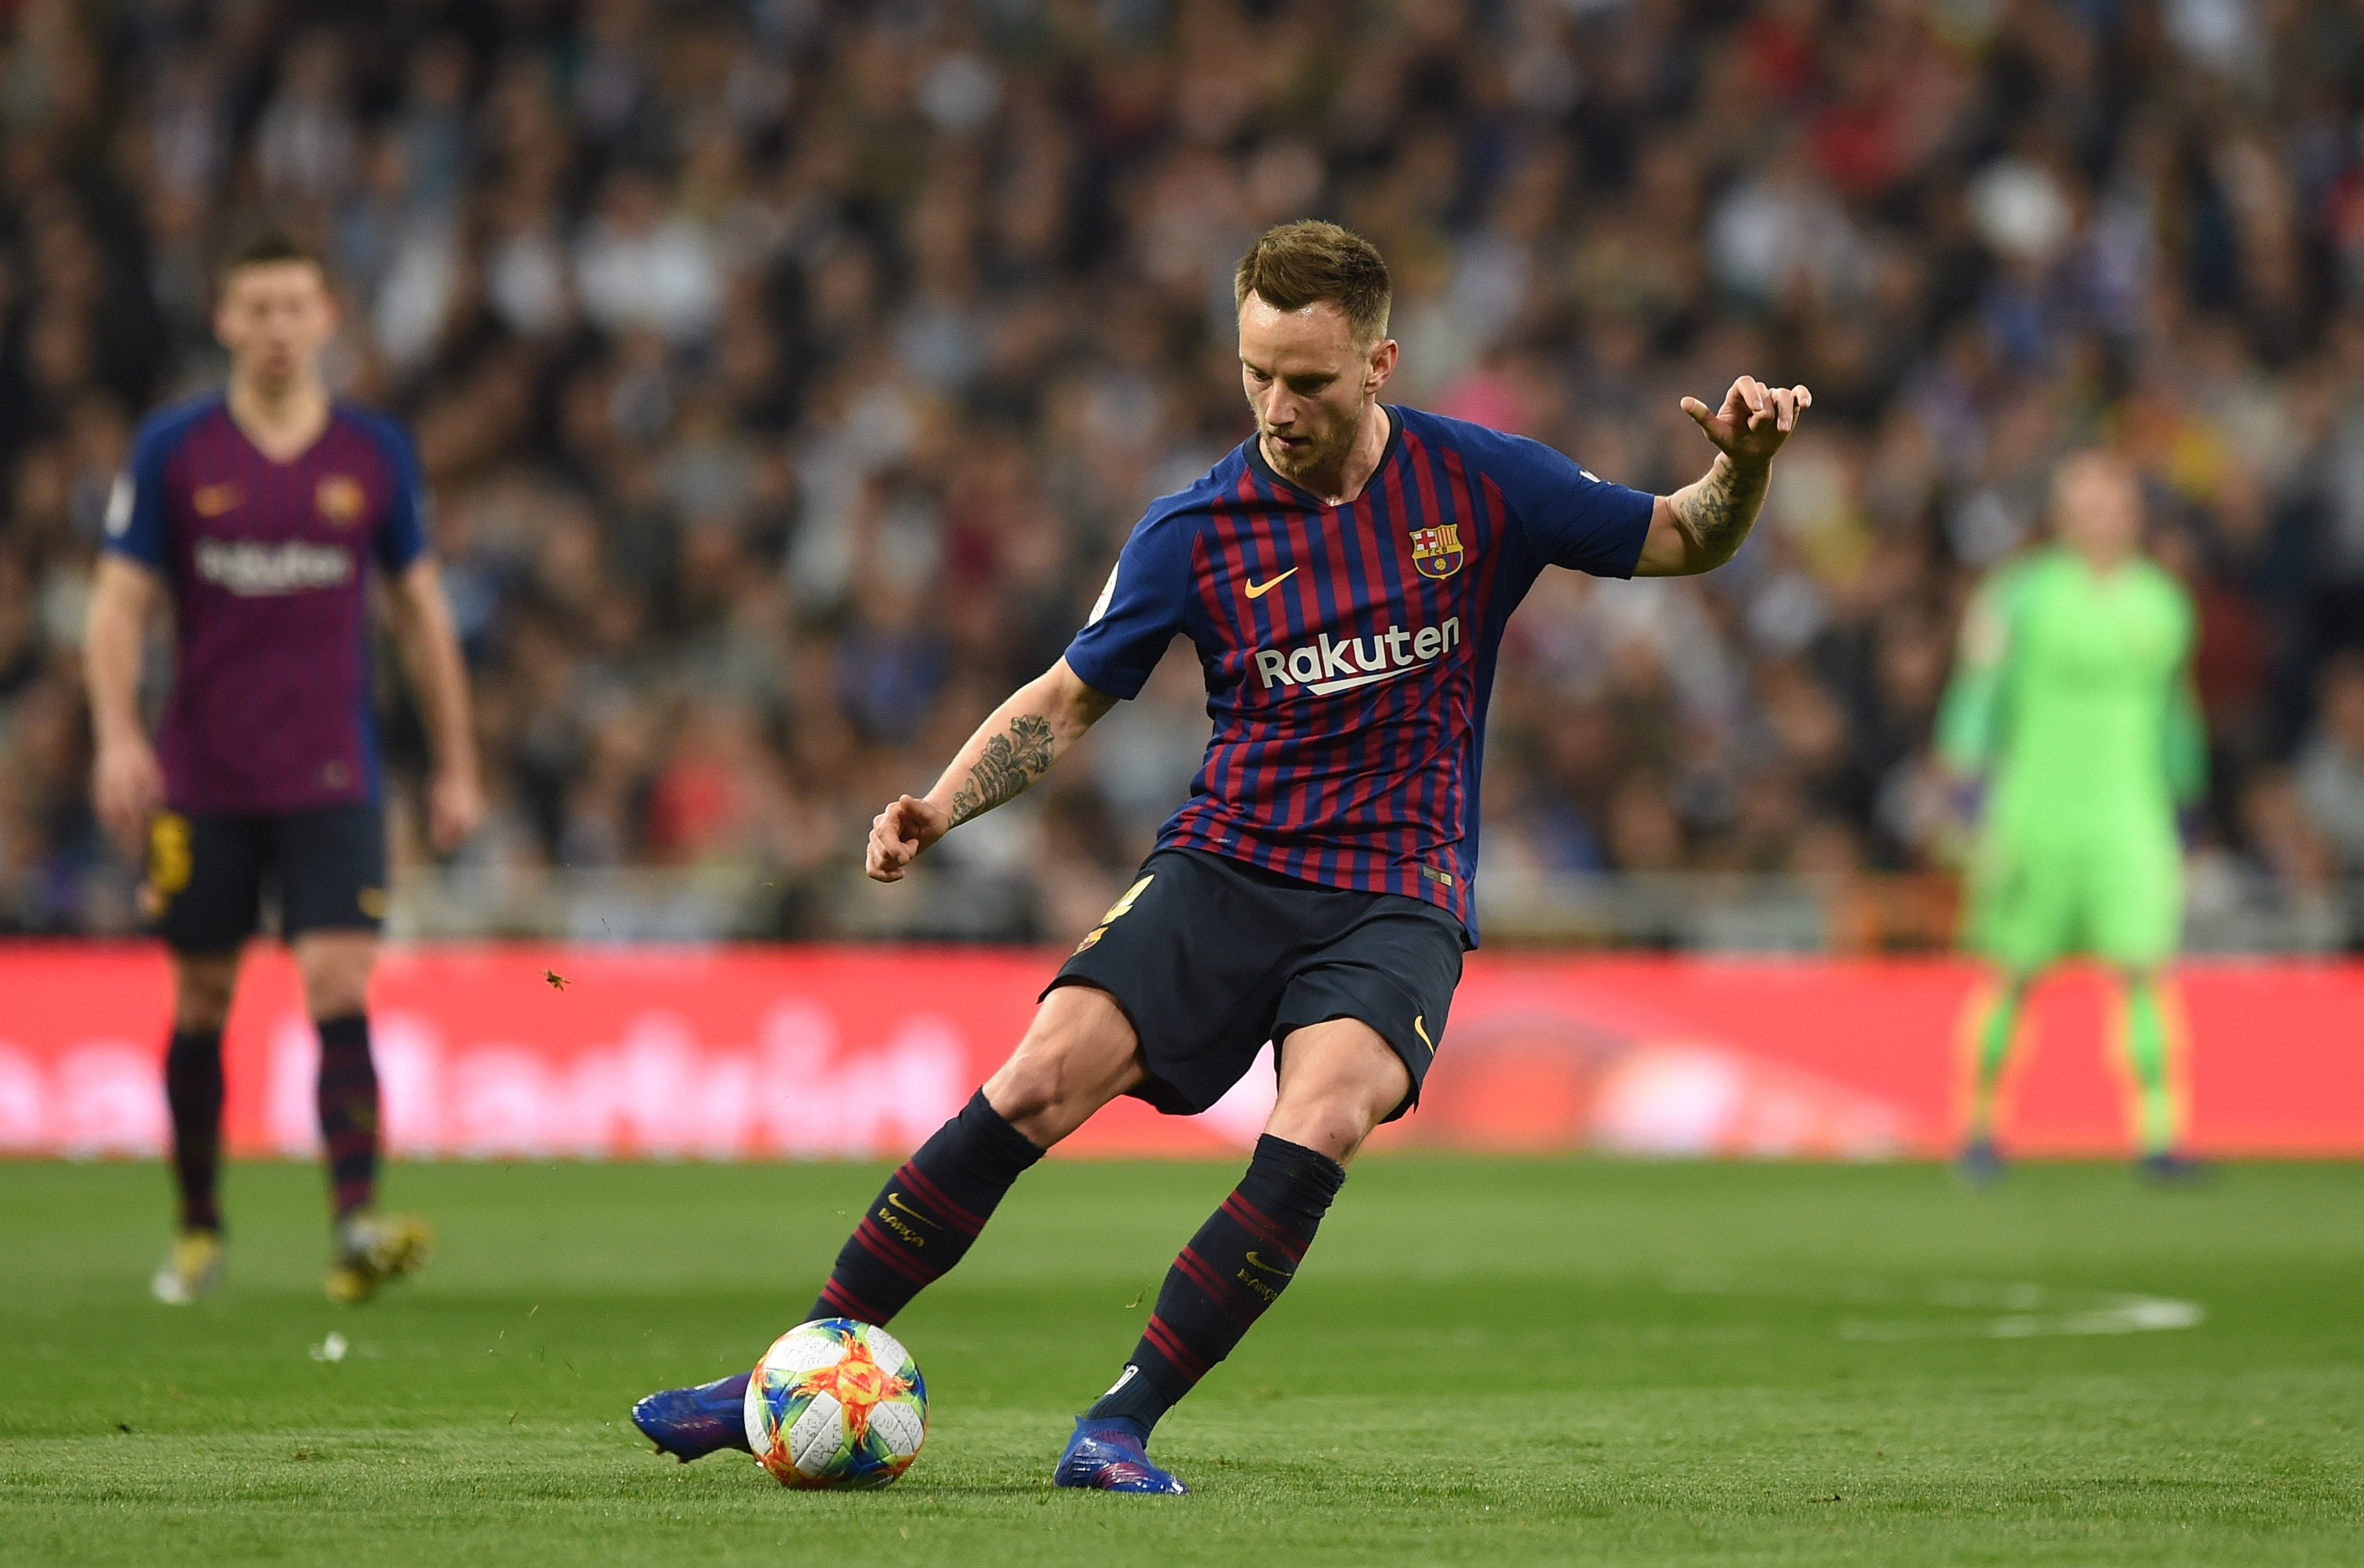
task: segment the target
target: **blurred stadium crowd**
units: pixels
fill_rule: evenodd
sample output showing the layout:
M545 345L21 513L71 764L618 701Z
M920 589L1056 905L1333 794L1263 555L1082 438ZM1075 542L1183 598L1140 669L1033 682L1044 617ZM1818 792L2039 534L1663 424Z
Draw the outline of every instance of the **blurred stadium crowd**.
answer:
M105 497L139 415L220 374L208 328L208 260L241 224L281 223L330 257L347 314L336 379L410 419L440 501L438 537L475 679L494 820L452 874L486 890L539 867L762 867L764 930L843 929L842 876L879 802L920 786L1000 695L1057 656L1145 499L1193 478L1248 429L1232 346L1231 263L1262 227L1312 212L1376 239L1396 271L1400 400L1534 434L1608 475L1664 491L1695 476L1709 453L1676 406L1745 370L1814 387L1814 420L1786 453L1759 535L1735 564L1701 582L1609 584L1553 573L1517 619L1496 700L1487 776L1486 880L1497 904L1566 872L1927 872L1959 846L1959 802L1926 749L1959 609L1978 573L2038 537L2048 462L2068 443L2107 439L2136 456L2150 484L2158 550L2198 595L2215 775L2194 886L2202 906L2324 903L2364 858L2364 15L2331 0L979 0L974 5L808 0L386 0L382 5L17 0L5 17L0 183L0 918L20 929L120 929L128 881L91 822L75 639ZM948 869L1021 890L976 929L1054 936L1089 923L1185 785L1205 736L1194 660L1176 658L1034 796L947 841ZM388 678L397 772L416 773L420 741ZM1944 940L1940 921L1905 916L1865 942ZM408 812L397 809L398 856L419 863Z

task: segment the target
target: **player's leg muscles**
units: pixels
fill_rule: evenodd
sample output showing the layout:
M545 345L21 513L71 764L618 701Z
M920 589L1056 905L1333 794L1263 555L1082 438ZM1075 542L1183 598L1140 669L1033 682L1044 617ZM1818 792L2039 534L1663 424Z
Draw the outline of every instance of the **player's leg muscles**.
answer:
M1144 1070L1135 1029L1110 994L1090 984L1064 984L1051 991L1043 999L1028 1031L1006 1062L987 1081L981 1092L998 1115L1039 1148L1046 1149L1062 1140L1104 1106L1141 1082Z
M1141 1081L1143 1070L1133 1029L1108 993L1085 985L1064 985L1046 995L1020 1045L965 1106L889 1177L845 1244L814 1308L814 1317L849 1317L884 1326L921 1289L958 1262L1016 1178L1109 1101Z
M2010 1061L2032 976L2027 973L2005 970L1997 975L1992 993L1978 1021L1971 1044L1971 1078L1967 1132L1972 1141L1990 1138L1999 1084Z
M222 1032L234 992L240 954L234 951L220 954L174 954L174 1022L165 1059L165 1085L173 1131L173 1162L182 1230L221 1229L217 1192L218 1148L225 1084L221 1058Z
M2123 1041L2135 1092L2135 1129L2141 1151L2147 1155L2166 1154L2174 1149L2180 1129L2180 1095L2179 1092L2174 1031L2169 1014L2159 973L2155 969L2122 973Z
M1407 1099L1413 1084L1399 1054L1368 1025L1354 1018L1336 1018L1292 1031L1280 1045L1279 1094L1243 1181L1179 1253L1161 1288L1149 1324L1119 1381L1088 1412L1087 1420L1127 1420L1143 1440L1166 1409L1231 1352L1293 1277L1345 1174L1344 1165L1372 1130Z
M2161 974L2176 948L2183 915L2180 846L2167 823L2127 824L2106 849L2104 885L2096 890L2095 951L2119 973L2122 995L2122 1039L2134 1088L2135 1134L2144 1155L2165 1155L2172 1150L2180 1130L2181 1111L2176 1031Z
M1403 1103L1412 1087L1410 1073L1399 1055L1373 1028L1358 1019L1340 1018L1295 1030L1282 1043L1275 1108L1267 1120L1266 1134L1313 1151L1344 1166L1368 1134Z
M318 1031L321 1051L317 1087L317 1107L329 1163L335 1214L340 1218L369 1207L374 1201L381 1137L380 1100L365 1008L368 980L374 965L377 943L374 933L359 929L316 929L296 936L294 949L308 1006Z

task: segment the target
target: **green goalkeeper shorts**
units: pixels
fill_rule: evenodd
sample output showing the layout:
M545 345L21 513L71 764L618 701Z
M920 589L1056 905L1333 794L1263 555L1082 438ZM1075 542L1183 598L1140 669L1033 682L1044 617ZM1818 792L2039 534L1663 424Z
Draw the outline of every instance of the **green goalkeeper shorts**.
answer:
M2122 826L2078 835L2053 832L2028 837L1991 828L1981 840L1971 872L1965 930L1966 946L2008 970L2027 973L2071 955L2088 955L2127 970L2152 968L2165 962L2178 947L2182 916L2180 847L2172 832L2144 826Z

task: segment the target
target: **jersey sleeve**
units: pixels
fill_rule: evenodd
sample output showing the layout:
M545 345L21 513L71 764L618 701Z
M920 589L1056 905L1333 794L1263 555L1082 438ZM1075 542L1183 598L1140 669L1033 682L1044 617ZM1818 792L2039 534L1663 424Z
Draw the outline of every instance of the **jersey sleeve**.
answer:
M391 472L392 490L388 506L372 543L378 562L391 573L405 570L427 552L433 507L410 437L396 420L376 415L367 420L368 428L385 455Z
M1175 636L1183 631L1192 572L1193 514L1153 514L1137 524L1124 545L1088 619L1068 646L1065 660L1078 677L1096 691L1128 700L1137 695Z
M1977 777L1988 769L2000 745L2006 673L2013 647L2013 622L2019 573L2009 568L1990 577L1976 591L1965 614L1954 673L1941 701L1935 721L1935 750L1946 766L1957 774Z
M2200 805L2206 799L2209 766L2207 721L2199 700L2193 671L2198 617L2190 595L2180 584L2171 584L2183 651L2170 674L2162 725L2165 773L2172 797L2180 807L2188 808Z
M1464 426L1460 437L1464 451L1500 491L1511 513L1512 526L1521 531L1535 556L1545 562L1600 576L1631 578L1637 564L1656 505L1652 495L1600 478L1563 453L1536 440L1474 426Z
M104 519L104 549L138 561L161 573L166 569L168 547L165 496L166 469L179 428L152 419L139 431L125 466L114 482Z

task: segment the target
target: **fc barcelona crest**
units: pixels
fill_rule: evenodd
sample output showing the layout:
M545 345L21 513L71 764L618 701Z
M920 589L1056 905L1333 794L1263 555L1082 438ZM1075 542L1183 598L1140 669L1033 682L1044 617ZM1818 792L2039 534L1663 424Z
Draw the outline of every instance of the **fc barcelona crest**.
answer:
M1450 524L1411 530L1410 535L1415 568L1422 576L1436 580L1448 578L1461 569L1466 558L1458 535L1458 524Z
M331 474L320 480L316 489L316 506L322 518L333 527L347 527L358 521L366 506L366 493L359 481L343 474Z

